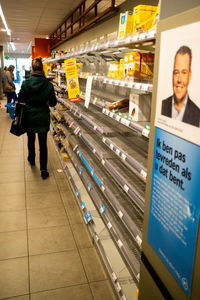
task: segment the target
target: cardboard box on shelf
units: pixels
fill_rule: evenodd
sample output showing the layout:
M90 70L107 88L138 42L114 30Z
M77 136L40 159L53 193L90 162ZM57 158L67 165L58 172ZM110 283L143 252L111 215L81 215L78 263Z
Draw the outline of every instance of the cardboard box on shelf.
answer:
M119 70L120 62L118 61L110 61L109 64L108 76L109 78L118 79L119 77Z
M126 11L125 13L121 13L120 16L119 27L118 38L123 38L127 36L127 35L132 33L133 23L133 12L131 11Z
M139 5L133 8L133 21L134 19L133 26L133 32L136 32L142 30L142 31L146 31L153 27L154 21L157 14L158 8L157 6L143 5Z
M140 52L136 51L129 53L128 59L129 58L128 75L130 77L139 77L140 73L140 64L141 56Z
M141 73L148 76L152 77L153 75L153 70L154 58L154 54L150 53L142 53L141 58Z
M124 79L124 59L120 59L119 72L119 78L120 80Z
M127 79L128 77L129 62L129 54L125 54L127 55L124 55L124 78Z
M143 94L139 95L134 93L131 93L129 99L129 116L132 117L132 120L137 122L138 121L146 121L146 122L150 121L150 112L151 102L151 98L149 94Z

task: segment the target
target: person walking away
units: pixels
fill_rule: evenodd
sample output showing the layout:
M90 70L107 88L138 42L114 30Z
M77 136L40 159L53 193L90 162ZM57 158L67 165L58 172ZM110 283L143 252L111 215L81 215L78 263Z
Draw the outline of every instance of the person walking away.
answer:
M53 107L57 104L57 100L55 94L53 85L46 78L43 71L43 66L42 62L40 58L36 58L36 59L32 61L32 69L31 76L23 82L18 96L18 101L25 102L24 116L26 129L28 138L28 161L32 167L35 165L35 141L36 133L38 134L40 157L40 164L41 178L46 179L49 175L47 168L48 153L47 144L47 134L49 130L50 124L50 113L49 106Z
M7 69L4 74L4 91L7 97L7 104L11 102L13 101L11 100L15 100L16 95L15 91L14 76L14 71L15 67L12 65L10 65ZM8 114L8 110L7 108L7 112Z

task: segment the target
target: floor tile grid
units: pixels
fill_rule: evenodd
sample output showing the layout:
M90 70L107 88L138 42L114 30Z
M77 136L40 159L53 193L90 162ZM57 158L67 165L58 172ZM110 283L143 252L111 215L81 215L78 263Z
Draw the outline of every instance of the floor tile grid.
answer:
M24 175L25 191L25 200L26 216L26 225L27 241L27 252L28 268L28 283L29 299L30 299L31 288L30 285L30 263L29 246L29 240L28 223L28 215L27 204L26 187L26 180L25 176L26 172L25 163L25 138L23 135L23 149L24 165Z
M87 248L92 249L92 246L85 246L84 244L84 249L83 248L79 250L79 246L77 242L74 234L73 227L69 221L69 226L71 230L78 252L86 278L87 278L88 286L92 295L93 299L97 299L96 298L93 285L97 284L98 282L104 284L104 280L96 280L92 281L88 278L86 269L85 268L84 263L82 259L81 251ZM60 195L61 193L58 183L58 177L56 171L52 172L52 171L55 166L57 167L57 164L59 161L58 155L55 150L55 146L51 147L51 144L50 147L50 153L50 169L51 177L54 176L58 189ZM23 138L23 145L24 143L23 152L23 157L24 163L23 161L24 167L24 183L26 183L25 172L30 167L27 163L26 159L27 153L27 140L25 135ZM30 266L29 259L30 255L29 250L29 238L28 238L27 239L27 243L28 259L29 288L29 295L31 290L30 285ZM27 199L25 198L26 202L26 225L27 236L28 237L29 234L28 229L28 216L27 214L28 210L27 203ZM68 215L67 208L64 203L63 200L62 195L60 198L62 199L63 205L66 215L67 217ZM51 164L51 157L53 160L53 164ZM40 182L41 178L39 176L37 180L39 180ZM7 129L3 132L8 131L9 128L5 128ZM71 185L70 187L70 191L72 194ZM25 189L25 197L26 197L27 194ZM53 145L53 141L51 140L50 144L52 143ZM75 198L74 200L77 205ZM51 155L53 153L54 151L54 155ZM8 125L8 122L2 123L7 123ZM79 209L78 204L77 207ZM28 294L27 297L29 297Z
M7 148L7 142L10 141L10 136L8 136L11 122L9 115L7 114L5 109L4 106L6 102L7 101L3 100L1 102L1 112L0 110L1 120L0 149L0 155L5 151L6 155L9 152ZM7 262L6 267L9 263L9 268L12 269L13 264L18 264L19 267L22 267L21 262L19 265L19 262L23 260L25 258L27 258L27 253L26 251L26 255L14 256L2 259L2 262ZM26 228L22 229L24 230L16 230L6 231L5 233L9 234L9 236L14 234L15 237L15 233L26 232ZM20 296L14 297L16 300L18 299L23 300L21 299L28 300L29 298L29 294L28 296L26 292ZM10 161L6 161L7 167L8 168L12 168L12 162L9 160ZM14 209L13 212L25 211L25 207L22 209ZM25 269L27 268L28 264L25 260L24 265ZM14 294L12 297L4 297L4 299L13 299ZM24 183L24 178L22 177L21 176L20 181ZM7 209L1 211L10 213ZM27 222L27 218L26 217L25 223ZM0 175L4 177L3 173ZM13 153L11 151L11 157ZM13 147L13 151L14 149L16 147ZM27 240L27 235L26 237L26 242ZM27 283L28 285L28 281L27 279ZM24 166L24 161L23 164ZM28 271L27 274L28 276ZM5 286L4 289L5 291Z
M85 268L82 260L78 246L75 238L71 224L69 222L69 226L71 230L77 249L81 262L84 273L87 279L88 285L90 289L91 295L93 295L92 290L89 284L89 282ZM29 258L30 254L28 251L28 255L29 271L29 292L31 298L30 278L30 267ZM53 172L52 174L51 172L50 176L53 176L55 179L58 190L59 195L60 193L60 191L56 178ZM49 155L50 159L48 164L51 170L53 170L52 166L51 165L51 155ZM64 204L63 202L63 206L66 214L66 218L68 218L68 214ZM27 229L27 244L28 242L29 240L29 234ZM49 154L50 154L52 149L50 149L49 150ZM28 243L27 245L27 246L29 250L29 245ZM50 148L52 147L52 143L50 146ZM26 142L26 137L25 139L25 144ZM71 189L70 191L72 193L73 193ZM26 207L26 212L27 210L27 205ZM57 157L56 158L59 160L59 158ZM64 251L59 251L62 252L66 252ZM62 199L61 195L60 194L61 199ZM27 227L28 229L28 225L27 223ZM51 253L55 253L57 252L53 252ZM65 286L62 287L65 288ZM30 255L33 256L35 255ZM71 286L66 286L69 287ZM57 154L55 155L57 156ZM41 227L40 229L42 229Z

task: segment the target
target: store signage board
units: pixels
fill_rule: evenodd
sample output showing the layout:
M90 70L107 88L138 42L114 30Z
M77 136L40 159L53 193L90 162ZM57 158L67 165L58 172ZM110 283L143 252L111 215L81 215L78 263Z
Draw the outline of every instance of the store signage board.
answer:
M199 36L200 28L200 22L195 23L168 30L161 33L160 50L160 56L158 76L157 98L156 111L155 126L163 129L200 146L200 90L199 77L200 55L200 40ZM183 116L182 121L175 119L172 113L172 103L174 100L174 94L179 100L187 93L187 102ZM184 51L186 52L191 51L192 58L191 61L191 72L188 70L189 54L187 53L183 56ZM181 54L176 55L179 50ZM175 62L175 57L176 59L176 65ZM185 72L189 74L184 74Z
M89 106L91 96L91 92L92 86L93 76L88 76L86 84L86 88L85 101L85 107L88 108Z
M200 163L199 159L200 155L200 147L175 136L156 127L152 176L151 195L149 216L148 237L148 241L151 245L187 295L189 296L191 287L193 267L195 252L200 210L200 192L199 183Z
M159 70L158 77L157 102L155 124L155 136L152 175L148 231L147 238L149 243L166 266L187 296L191 295L191 287L199 221L200 215L200 182L199 178L200 168L200 129L199 125L200 89L199 83L198 68L200 64L200 41L199 36L200 22L195 23L169 30L161 33ZM173 110L172 106L175 102L180 104L186 94L187 102L181 118L180 114L178 119L174 119L175 113L171 114ZM192 54L191 70L189 64L190 50Z
M81 100L80 97L80 93L78 75L76 61L75 57L64 61L66 78L67 83L68 93L69 102L76 102Z

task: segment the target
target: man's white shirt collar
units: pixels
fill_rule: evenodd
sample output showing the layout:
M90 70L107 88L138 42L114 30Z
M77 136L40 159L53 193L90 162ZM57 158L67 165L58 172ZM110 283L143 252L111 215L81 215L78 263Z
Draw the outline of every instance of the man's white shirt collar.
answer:
M179 121L183 121L183 118L185 111L188 100L188 93L186 97L186 98L182 107L179 113L175 107L174 95L172 98L172 119L178 120Z

